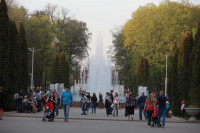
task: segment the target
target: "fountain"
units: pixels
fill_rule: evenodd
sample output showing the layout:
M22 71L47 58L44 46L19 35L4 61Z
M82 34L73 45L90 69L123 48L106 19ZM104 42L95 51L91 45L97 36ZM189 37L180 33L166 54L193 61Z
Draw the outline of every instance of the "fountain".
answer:
M104 100L106 93L106 92L110 92L110 90L113 90L118 93L120 98L120 102L123 103L125 102L124 91L124 86L122 85L120 85L118 73L117 71L114 72L113 77L113 83L112 80L112 76L111 59L107 57L103 54L102 40L100 37L99 39L96 46L96 54L90 58L89 67L89 72L87 75L85 70L84 70L80 72L80 83L78 79L78 85L76 79L71 89L74 96L74 101L80 101L81 97L80 96L80 92L84 90L91 93L89 94L92 95L94 94L95 92L98 99L99 93L102 93L103 97Z

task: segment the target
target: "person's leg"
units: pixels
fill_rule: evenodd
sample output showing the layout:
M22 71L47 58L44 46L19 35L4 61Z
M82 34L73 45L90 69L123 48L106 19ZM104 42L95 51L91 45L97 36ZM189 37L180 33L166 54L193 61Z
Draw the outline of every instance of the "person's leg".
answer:
M64 115L64 120L66 120L66 105L63 105Z
M114 107L113 112L113 116L115 116L116 110L115 103L114 105L113 109Z
M118 117L118 107L117 106L119 105L116 105L116 117Z
M160 121L162 113L162 109L158 109L157 124L159 127L160 125Z
M68 120L70 108L70 104L67 104L66 107L66 111L65 120Z
M94 104L92 102L92 115L94 111Z
M94 114L96 114L96 104L94 104Z
M166 109L163 109L162 116L163 116L162 125L163 126L165 126L165 122L166 114Z
M140 104L139 109L139 117L141 121L142 119L142 108Z
M3 108L0 108L0 120L2 120L3 116Z

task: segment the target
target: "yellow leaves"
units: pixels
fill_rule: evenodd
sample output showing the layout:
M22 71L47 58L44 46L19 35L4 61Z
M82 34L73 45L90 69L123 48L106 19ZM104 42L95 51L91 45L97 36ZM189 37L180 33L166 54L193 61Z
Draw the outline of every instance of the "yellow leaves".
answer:
M150 64L155 64L160 67L164 66L165 59L158 53L170 53L172 49L172 45L175 40L180 41L180 35L182 31L191 31L197 26L200 16L197 16L197 14L200 14L200 7L193 8L192 6L183 6L176 2L171 2L168 0L164 0L161 4L157 6L153 4L148 4L145 6L138 7L140 8L132 14L132 19L128 20L123 29L123 33L125 38L124 47L131 47L132 51L141 55L148 59ZM160 65L159 63L164 63Z

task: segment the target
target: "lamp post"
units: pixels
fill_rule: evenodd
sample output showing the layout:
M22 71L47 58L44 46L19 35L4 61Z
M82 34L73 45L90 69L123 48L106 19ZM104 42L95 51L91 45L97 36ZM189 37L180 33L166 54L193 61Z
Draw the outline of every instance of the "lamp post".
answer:
M167 72L168 60L168 53L166 54L160 53L160 54L165 56L166 60L166 72L165 85L165 95L167 95Z
M31 48L27 48L32 52L32 68L31 81L31 89L33 89L33 74L34 60L34 55L35 51L40 51L42 49L36 50L33 48L35 47Z

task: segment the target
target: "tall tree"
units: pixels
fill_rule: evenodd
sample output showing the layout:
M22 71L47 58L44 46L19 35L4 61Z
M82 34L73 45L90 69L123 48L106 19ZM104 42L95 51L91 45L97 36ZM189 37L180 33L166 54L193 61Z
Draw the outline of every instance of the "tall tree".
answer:
M60 66L59 71L60 83L64 83L64 85L69 85L69 77L66 76L68 76L67 71L68 63L66 59L65 54L66 53L62 52L60 58Z
M195 53L193 57L194 59L194 61L192 65L193 69L192 70L191 85L190 92L190 99L192 104L198 104L196 105L200 106L200 92L199 94L200 88L200 22L199 24L199 28L198 26L197 32L195 36L194 47L193 46L193 51L195 51Z
M178 116L180 115L180 105L181 107L180 91L178 87L178 75L177 77L178 73L178 50L177 45L178 44L174 43L173 48L173 50L171 58L171 67L169 79L169 89L168 94L169 98L172 111L173 115Z
M193 45L193 38L191 33L188 32L184 33L183 33L181 37L181 40L179 48L178 63L178 75L179 79L178 83L178 87L180 91L182 101L184 99L187 103L189 100L189 95L188 97L190 86L190 68L189 64L190 60L190 55L192 51Z
M54 60L52 66L52 83L59 83L59 58L57 53L54 58Z
M0 86L4 88L4 92L9 92L9 84L11 84L10 82L9 73L10 75L9 68L9 62L10 56L9 58L10 48L10 44L9 40L11 39L9 33L9 19L7 13L7 6L5 2L5 0L1 0L0 7L0 40L0 76L1 74L0 82ZM10 105L8 99L6 99L6 109L8 109Z
M139 56L138 59L136 67L136 81L138 86L148 86L148 82L149 78L148 75L149 77L149 67L147 59L143 58L145 57Z
M20 66L19 70L20 68L19 73L19 89L23 89L24 91L27 90L28 86L28 79L27 81L28 77L28 50L27 43L25 35L25 30L22 23L20 23L18 27L18 35L19 51L20 51L19 54L19 68Z
M11 86L8 88L11 88L16 91L17 90L19 86L18 87L19 73L19 54L20 52L18 40L18 33L17 28L15 24L15 22L11 21L10 22L10 39L11 37L10 42L10 50L9 57L10 55L9 63L9 67L10 75L9 73L10 82L9 86Z

